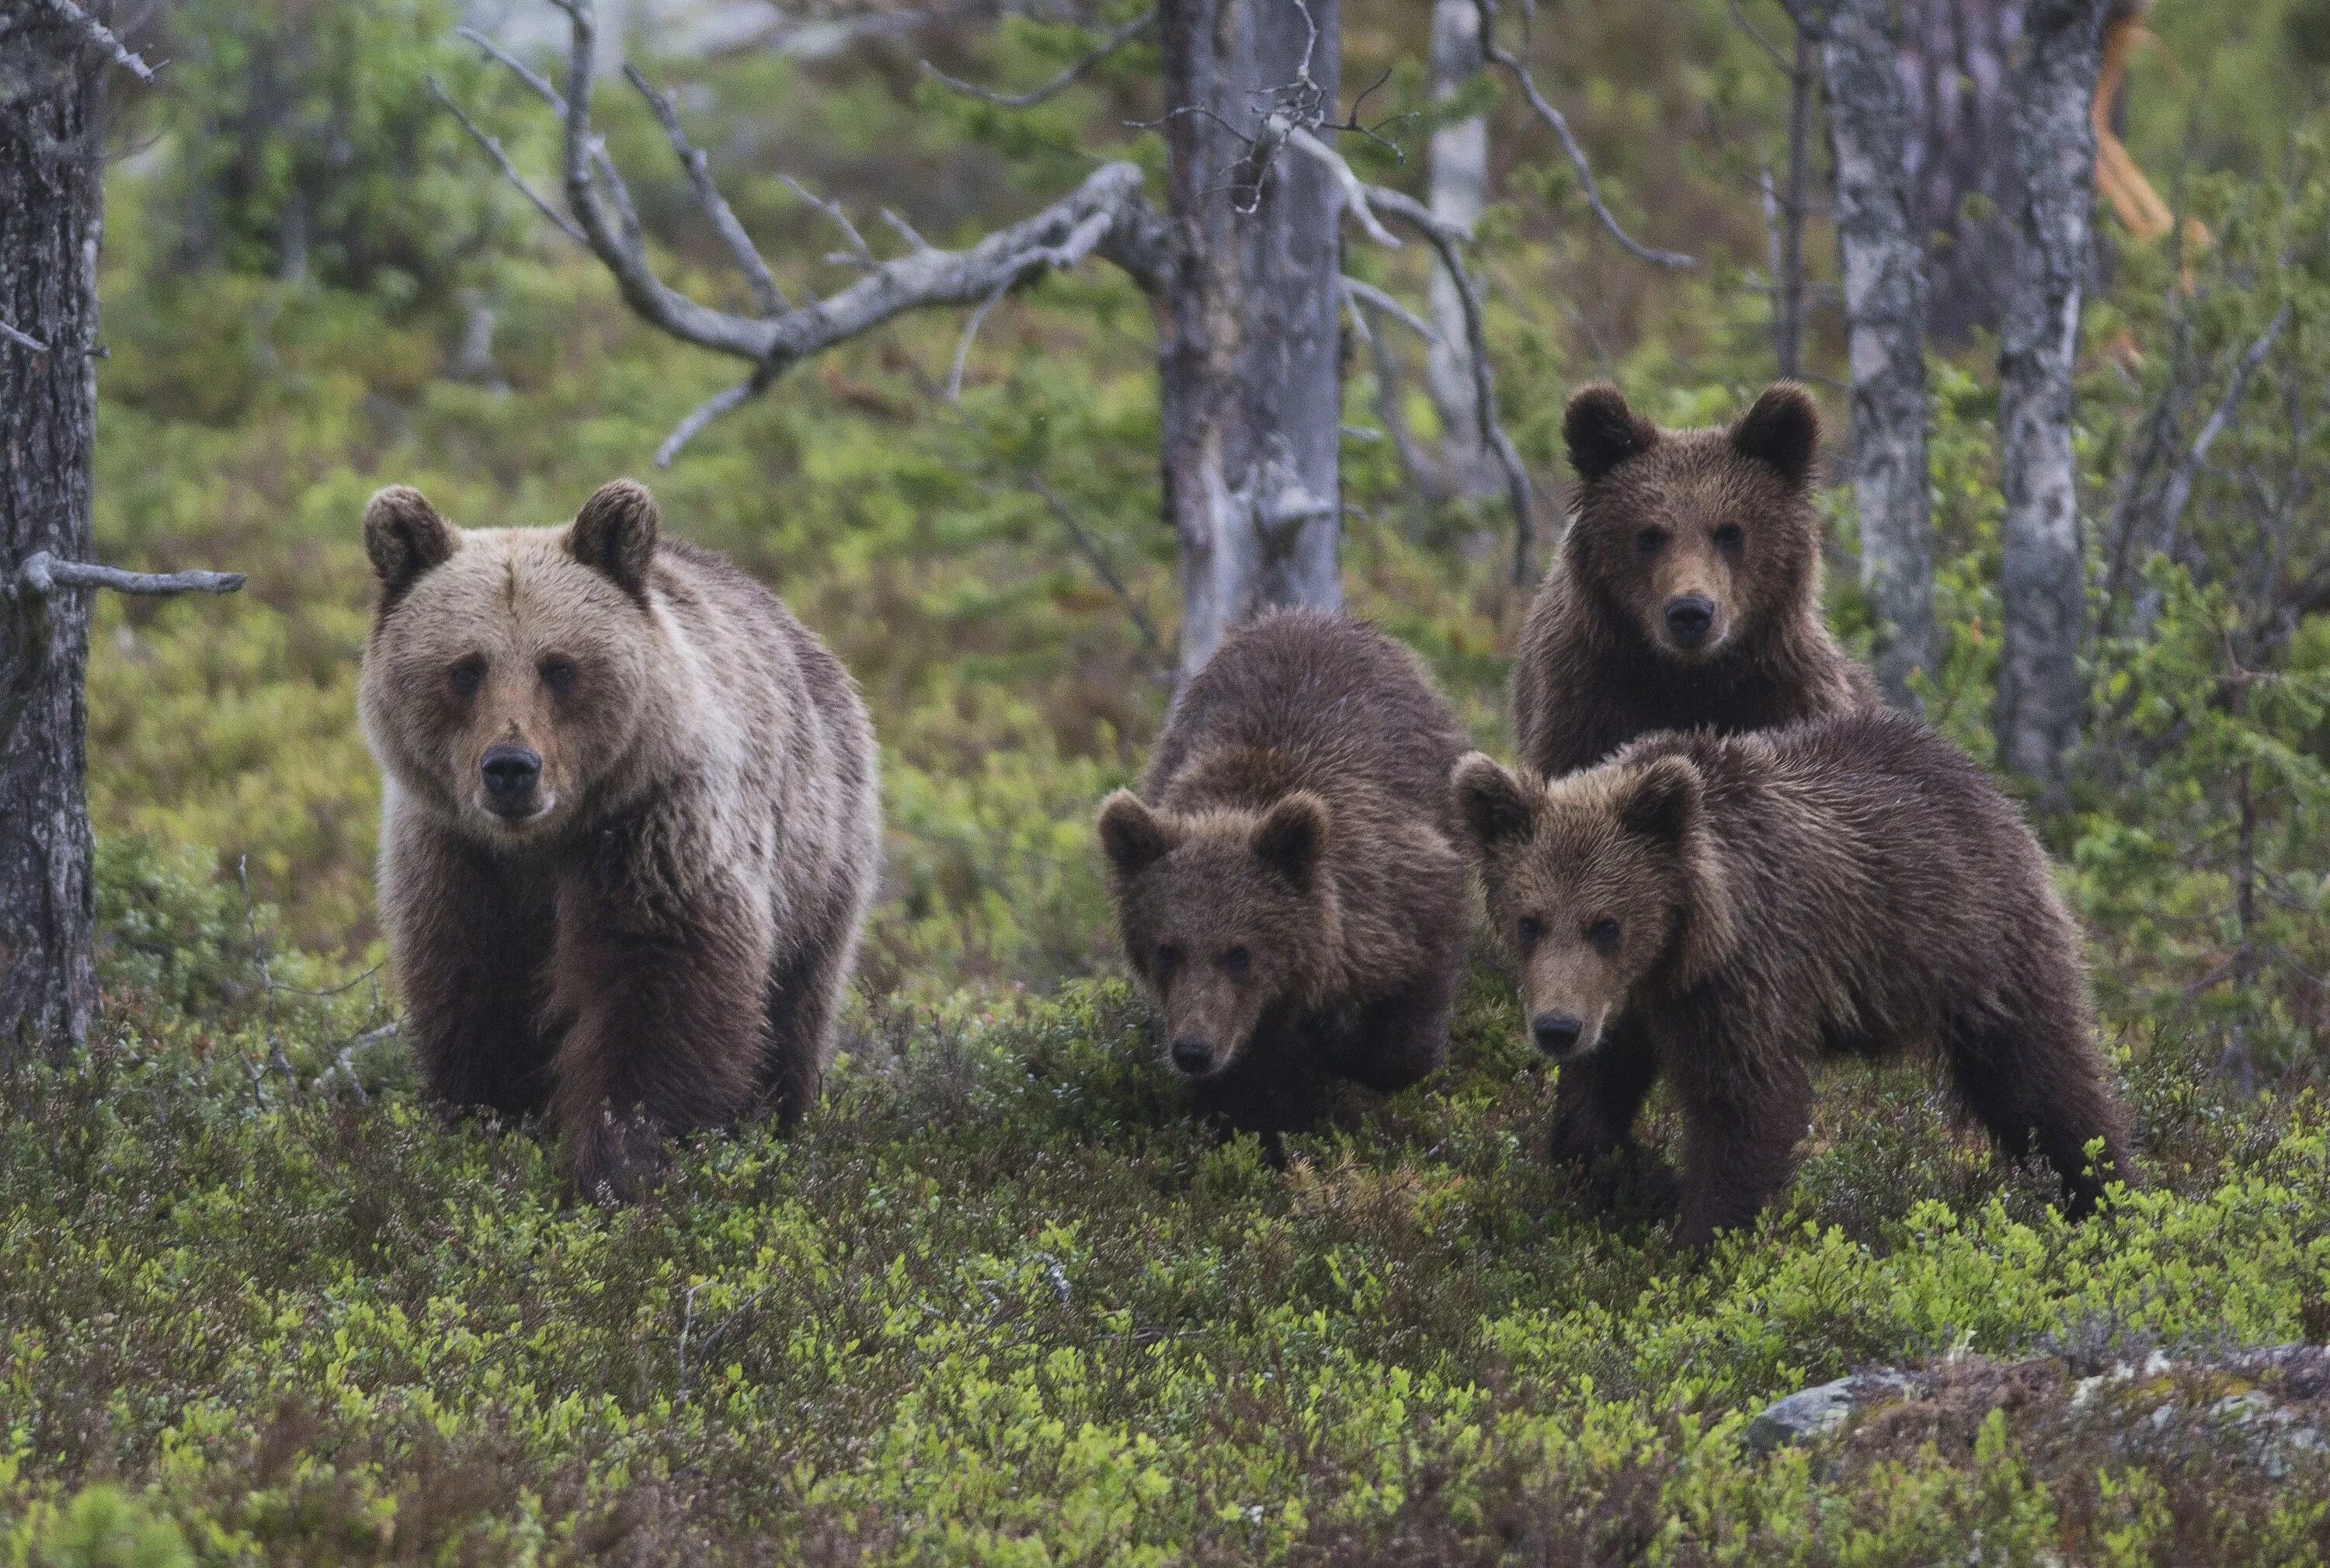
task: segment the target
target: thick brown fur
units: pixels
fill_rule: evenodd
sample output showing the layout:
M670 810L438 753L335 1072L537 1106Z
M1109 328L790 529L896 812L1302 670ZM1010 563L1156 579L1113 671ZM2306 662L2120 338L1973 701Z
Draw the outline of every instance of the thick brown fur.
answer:
M372 499L364 529L380 589L360 679L360 716L385 779L379 897L407 1005L404 1027L435 1092L455 1107L548 1116L584 1196L628 1196L654 1168L665 1134L730 1123L765 1100L790 1124L815 1098L880 861L876 751L865 709L847 672L770 592L716 554L665 537L646 489L620 480L599 490L568 527L459 531L415 491L394 486Z
M2131 1176L2125 1120L2098 1052L2078 931L2020 811L1971 760L1916 721L1880 711L1739 737L1666 733L1643 738L1604 764L1549 784L1474 754L1459 764L1452 788L1499 927L1520 949L1530 1030L1565 1066L1602 1061L1592 1094L1564 1097L1556 1148L1581 1158L1621 1149L1656 1074L1672 1077L1685 1114L1686 1156L1679 1241L1700 1246L1719 1230L1746 1226L1792 1177L1795 1146L1807 1125L1814 1062L1824 1054L1875 1055L1908 1046L1932 1050L1965 1106L2013 1156L2035 1148L2060 1176L2074 1214L2092 1210L2107 1180Z
M1465 864L1454 844L1445 779L1467 743L1453 713L1410 652L1373 629L1335 615L1283 610L1236 631L1178 696L1139 792L1118 791L1099 815L1128 961L1164 1013L1170 1056L1191 1080L1202 1112L1273 1137L1314 1119L1333 1076L1388 1092L1416 1082L1442 1062L1468 926Z
M1871 676L1834 641L1821 619L1821 524L1813 505L1818 414L1802 388L1778 383L1729 429L1662 430L1633 412L1615 388L1596 385L1576 394L1565 413L1565 439L1579 481L1557 562L1531 606L1512 673L1510 713L1520 763L1549 779L1596 762L1640 733L1704 727L1736 733L1880 705ZM1680 635L1668 615L1700 606L1709 620L1695 644Z

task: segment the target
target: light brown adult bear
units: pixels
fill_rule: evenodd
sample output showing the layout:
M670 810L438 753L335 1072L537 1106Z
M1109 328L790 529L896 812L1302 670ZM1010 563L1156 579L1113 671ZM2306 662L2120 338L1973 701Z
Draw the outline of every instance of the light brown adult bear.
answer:
M1522 765L1549 779L1597 761L1641 733L1705 727L1735 733L1880 705L1873 678L1829 634L1821 617L1821 525L1813 505L1813 466L1819 439L1818 412L1801 387L1778 383L1728 430L1663 430L1633 412L1616 389L1598 384L1577 392L1565 411L1564 438L1579 481L1557 562L1531 605L1512 675L1509 702L1518 756Z
M1103 805L1097 832L1110 864L1126 959L1162 1009L1172 1064L1191 1081L1201 1113L1276 1139L1317 1117L1328 1082L1340 1076L1385 1092L1412 1084L1441 1063L1468 931L1465 864L1455 845L1445 780L1467 743L1453 713L1408 650L1378 632L1339 616L1300 610L1269 614L1232 635L1178 696L1138 794L1120 790Z
M1698 1247L1721 1229L1745 1227L1790 1179L1818 1057L1927 1046L1937 1055L1960 1099L2011 1156L2035 1147L2060 1176L2075 1215L2092 1209L2107 1180L2130 1176L2124 1119L2097 1051L2078 932L2020 812L1958 750L1910 718L1876 712L1741 737L1662 733L1633 743L1606 763L1548 784L1473 753L1458 765L1452 788L1486 883L1492 918L1520 948L1530 1036L1564 1063L1589 1060L1621 1020L1634 1020L1651 1048L1648 1067L1569 1107L1579 1148L1621 1146L1657 1071L1672 1076L1684 1110L1686 1161L1678 1241Z
M716 554L662 536L655 501L639 484L620 479L596 492L567 528L460 530L448 524L415 489L384 488L367 505L363 534L380 589L359 682L362 726L385 776L380 896L393 959L408 1000L404 1027L435 1092L451 1105L519 1115L545 1110L584 1196L629 1196L657 1165L663 1135L733 1122L765 1097L785 1125L799 1119L818 1090L881 856L874 743L864 706L844 667L769 592Z

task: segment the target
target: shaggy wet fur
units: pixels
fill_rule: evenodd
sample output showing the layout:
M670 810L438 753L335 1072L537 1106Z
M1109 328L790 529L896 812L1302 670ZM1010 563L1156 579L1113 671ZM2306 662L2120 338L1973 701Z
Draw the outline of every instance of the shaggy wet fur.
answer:
M1816 410L1800 388L1778 384L1729 430L1662 430L1634 414L1612 387L1582 390L1566 410L1564 436L1580 482L1557 562L1530 608L1511 678L1511 715L1520 761L1549 779L1596 762L1640 733L1704 726L1735 733L1880 705L1872 677L1831 638L1821 617L1820 523L1813 506L1813 470L1819 433Z
M1127 959L1165 1014L1170 1057L1192 1082L1201 1111L1272 1136L1315 1119L1328 1080L1339 1075L1385 1092L1413 1083L1440 1064L1464 954L1467 912L1464 864L1454 843L1445 779L1466 743L1453 713L1407 648L1342 617L1290 610L1264 617L1233 635L1179 696L1138 794L1121 790L1103 805L1098 830L1110 863Z
M1970 760L1913 719L1876 712L1742 737L1663 733L1642 739L1603 765L1548 785L1475 754L1458 766L1453 789L1500 928L1520 948L1530 1031L1564 1066L1599 1062L1591 1092L1564 1098L1557 1148L1580 1158L1621 1149L1656 1074L1672 1075L1685 1111L1686 1164L1678 1239L1692 1247L1751 1221L1792 1176L1795 1146L1807 1124L1815 1059L1930 1047L1963 1103L2011 1156L2035 1148L2060 1176L2074 1215L2091 1210L2107 1180L2131 1176L2125 1120L2098 1053L2079 934L2021 813Z
M569 528L459 531L404 486L383 490L367 507L364 535L380 585L359 687L365 734L386 775L379 892L393 960L408 1001L404 1028L437 1094L455 1107L548 1116L583 1195L627 1196L653 1168L664 1135L731 1122L765 1098L789 1124L815 1099L880 859L875 751L867 714L847 671L768 591L714 553L665 538L648 491L620 480L594 494Z

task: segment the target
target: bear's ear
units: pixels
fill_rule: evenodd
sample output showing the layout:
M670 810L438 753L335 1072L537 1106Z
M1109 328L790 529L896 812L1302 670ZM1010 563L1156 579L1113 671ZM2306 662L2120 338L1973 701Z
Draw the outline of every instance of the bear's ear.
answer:
M1630 782L1618 806L1619 825L1628 834L1664 845L1680 845L1697 829L1702 805L1703 779L1699 770L1687 758L1671 755L1661 757L1643 767Z
M1563 433L1571 464L1582 481L1596 481L1627 459L1649 449L1659 439L1656 426L1634 414L1615 387L1599 383L1576 392L1567 406L1563 421Z
M1102 846L1116 874L1127 879L1136 876L1170 852L1178 837L1171 825L1130 790L1118 789L1105 800L1096 822Z
M650 493L639 483L624 477L603 486L586 501L569 530L568 550L577 562L607 576L635 598L644 598L648 577L659 536L659 512Z
M1327 845L1330 829L1329 809L1322 798L1307 790L1297 790L1278 800L1256 825L1252 839L1253 850L1264 865L1300 889L1309 890Z
M380 489L366 504L363 526L365 548L383 587L385 602L392 603L403 596L423 572L447 560L459 546L459 534L416 488L399 485Z
M1459 821L1477 849L1485 852L1530 832L1534 811L1523 781L1483 752L1475 751L1461 759L1452 773L1451 787Z
M1803 387L1785 381L1769 387L1731 429L1729 440L1736 452L1773 468L1792 488L1803 489L1810 477L1821 431L1816 406Z

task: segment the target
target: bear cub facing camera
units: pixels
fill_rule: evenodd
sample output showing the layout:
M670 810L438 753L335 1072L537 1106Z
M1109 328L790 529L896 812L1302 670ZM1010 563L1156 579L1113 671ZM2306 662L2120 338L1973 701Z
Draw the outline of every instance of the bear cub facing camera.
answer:
M1138 793L1122 789L1104 803L1098 818L1129 965L1162 1010L1170 1063L1191 1082L1200 1112L1272 1140L1314 1119L1335 1077L1388 1092L1418 1081L1442 1062L1468 932L1466 867L1457 847L1445 780L1467 743L1452 711L1407 648L1341 616L1298 610L1271 614L1234 633L1178 696Z
M1580 483L1556 562L1530 608L1514 666L1510 705L1520 763L1549 779L1596 762L1643 732L1706 727L1734 733L1879 706L1873 679L1829 635L1821 614L1821 524L1814 506L1818 413L1802 388L1783 383L1769 389L1729 429L1663 430L1634 412L1613 387L1588 387L1572 398L1564 416L1565 442Z
M2012 1157L2036 1148L2060 1177L2074 1215L2092 1210L2107 1181L2131 1177L2125 1119L2098 1053L2078 932L2020 812L1957 749L1910 719L1876 712L1739 737L1662 733L1644 738L1604 764L1548 784L1474 753L1459 763L1452 788L1487 889L1492 917L1520 949L1529 1033L1563 1065L1597 1063L1591 1094L1564 1097L1556 1143L1586 1156L1627 1148L1640 1105L1659 1073L1672 1078L1684 1112L1685 1153L1679 1242L1702 1246L1719 1230L1747 1226L1793 1176L1795 1146L1807 1127L1816 1059L1929 1048L1964 1105Z
M717 555L662 536L655 502L641 486L620 480L601 488L565 528L458 530L403 486L374 496L363 528L379 592L360 675L360 718L385 779L379 885L391 954L408 1001L404 1028L436 1095L456 1107L547 1116L584 1197L630 1196L655 1168L664 1136L731 1122L765 1101L789 1124L814 1100L880 861L875 751L866 711L846 670L766 590Z

